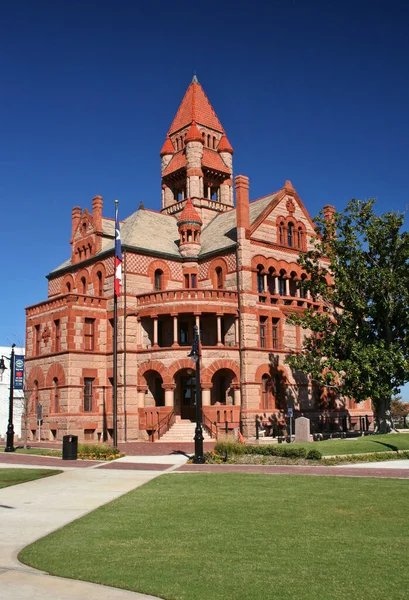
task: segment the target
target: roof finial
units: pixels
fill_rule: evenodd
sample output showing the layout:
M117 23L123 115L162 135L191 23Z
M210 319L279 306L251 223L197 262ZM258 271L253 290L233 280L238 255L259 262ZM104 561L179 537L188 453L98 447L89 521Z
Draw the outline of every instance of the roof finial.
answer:
M194 71L194 74L192 80L191 84L192 83L199 83L196 75L196 71Z

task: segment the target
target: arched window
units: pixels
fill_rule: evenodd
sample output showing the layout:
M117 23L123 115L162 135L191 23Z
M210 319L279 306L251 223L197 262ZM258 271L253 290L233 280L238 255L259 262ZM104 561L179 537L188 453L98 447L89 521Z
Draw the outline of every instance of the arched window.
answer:
M216 138L217 137L213 136L213 149L216 149Z
M82 276L80 282L81 280L81 293L85 295L86 293L86 280L84 276Z
M269 375L265 374L262 377L262 384L261 382L262 390L262 408L267 410L271 408L270 406L271 386L271 379Z
M275 403L275 408L281 410L282 408L282 384L280 375L277 372L274 376L273 383L273 392Z
M211 137L209 133L207 136L207 147L209 147L210 149L211 145Z
M67 282L66 285L66 292L69 293L71 292L71 286L70 282Z
M303 276L300 281L299 284L299 290L300 298L301 298L305 299L307 296L307 289L305 283L306 278L307 277Z
M98 271L97 274L97 295L99 296L103 296L103 282L102 275L101 271Z
M54 377L53 382L53 411L58 413L59 409L59 394L58 379Z
M292 247L294 242L294 234L293 236L294 231L294 227L293 223L290 222L288 225L287 238L288 242L288 246Z
M264 277L263 272L264 268L262 265L258 265L257 268L257 291L260 293L264 292Z
M176 151L180 150L179 149L179 138L176 138Z
M163 289L163 271L159 269L156 269L154 275L154 287L155 291L159 291Z
M281 275L277 278L278 286L278 294L281 296L285 296L286 294L286 286L284 277Z
M216 274L216 280L217 288L219 289L223 289L224 285L223 271L221 267L220 266L215 268L217 269L215 270Z
M301 249L303 248L303 232L301 227L299 227L298 230L297 234L298 236L298 248Z
M281 222L279 224L279 242L280 244L284 244L284 224L285 223Z

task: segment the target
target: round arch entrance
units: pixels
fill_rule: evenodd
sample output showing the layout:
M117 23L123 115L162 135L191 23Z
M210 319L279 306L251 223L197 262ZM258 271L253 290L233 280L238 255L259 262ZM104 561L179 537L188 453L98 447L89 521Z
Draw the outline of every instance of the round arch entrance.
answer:
M237 381L236 375L230 368L223 368L215 372L212 377L211 400L211 405L234 405L234 389L232 384Z
M174 399L175 415L183 420L196 421L196 391L195 370L192 368L184 368L175 373L174 377L175 387Z

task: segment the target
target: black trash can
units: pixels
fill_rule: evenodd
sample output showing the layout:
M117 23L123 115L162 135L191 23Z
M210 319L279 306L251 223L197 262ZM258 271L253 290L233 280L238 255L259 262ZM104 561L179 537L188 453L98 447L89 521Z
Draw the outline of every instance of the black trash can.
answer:
M63 436L62 459L65 460L77 460L78 446L78 436L71 435Z

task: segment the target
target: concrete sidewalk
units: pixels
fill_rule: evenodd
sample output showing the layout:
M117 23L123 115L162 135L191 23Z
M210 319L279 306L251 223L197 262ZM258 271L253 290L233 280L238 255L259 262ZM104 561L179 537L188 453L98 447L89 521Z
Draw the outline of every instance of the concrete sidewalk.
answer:
M1 524L0 547L0 587L2 600L77 600L85 598L89 600L141 600L153 597L108 587L50 576L21 564L17 558L19 551L27 545L74 520L162 474L164 471L111 470L96 468L71 468L60 474L51 477L0 489L0 518ZM170 471L181 464L182 457L176 455L174 462L167 457L167 468L165 472ZM164 458L159 456L154 458L159 464ZM28 465L20 465L26 469ZM9 467L18 467L13 464Z

